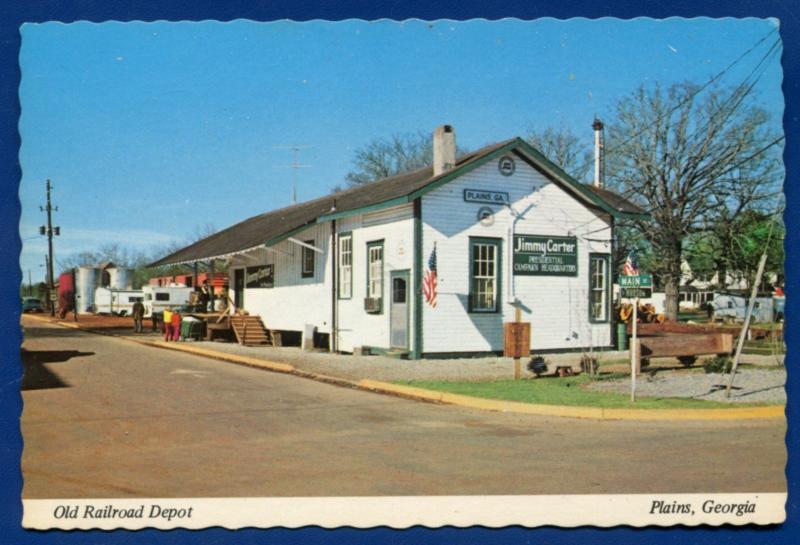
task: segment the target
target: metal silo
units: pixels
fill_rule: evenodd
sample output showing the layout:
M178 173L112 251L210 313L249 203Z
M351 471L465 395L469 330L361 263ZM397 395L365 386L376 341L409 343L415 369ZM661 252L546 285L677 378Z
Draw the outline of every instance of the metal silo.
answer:
M76 269L76 303L78 313L82 314L91 313L93 309L95 289L100 285L101 275L101 270L96 268L88 267L80 267Z
M110 289L127 290L132 288L133 270L129 268L112 268L108 270L110 277Z

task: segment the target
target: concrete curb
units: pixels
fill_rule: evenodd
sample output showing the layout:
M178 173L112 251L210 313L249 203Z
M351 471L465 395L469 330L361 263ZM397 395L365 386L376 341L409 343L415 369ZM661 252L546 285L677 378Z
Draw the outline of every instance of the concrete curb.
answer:
M300 370L289 364L215 351L183 344L148 340L111 334L89 328L83 328L79 324L30 315L25 315L36 320L114 337L146 346L183 352L209 358L287 374L340 386L349 387L411 399L453 405L498 412L560 417L606 420L668 421L713 420L736 420L785 418L785 405L773 405L750 407L700 409L626 409L578 406L534 404L474 397L367 379L356 381Z
M564 417L615 420L638 420L642 421L669 420L681 421L690 420L715 420L784 418L785 409L784 405L773 405L754 407L699 409L625 409L594 407L534 404L519 402L479 398L383 382L367 379L358 382L361 388L425 400L498 412L502 412Z

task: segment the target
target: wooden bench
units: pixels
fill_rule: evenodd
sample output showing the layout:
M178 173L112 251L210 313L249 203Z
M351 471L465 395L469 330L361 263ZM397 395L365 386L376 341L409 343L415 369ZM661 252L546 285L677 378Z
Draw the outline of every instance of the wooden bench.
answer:
M682 335L659 336L638 338L634 347L636 351L636 370L637 374L641 372L641 360L657 357L677 357L707 355L729 355L733 349L733 335L726 333L712 333L710 334Z

